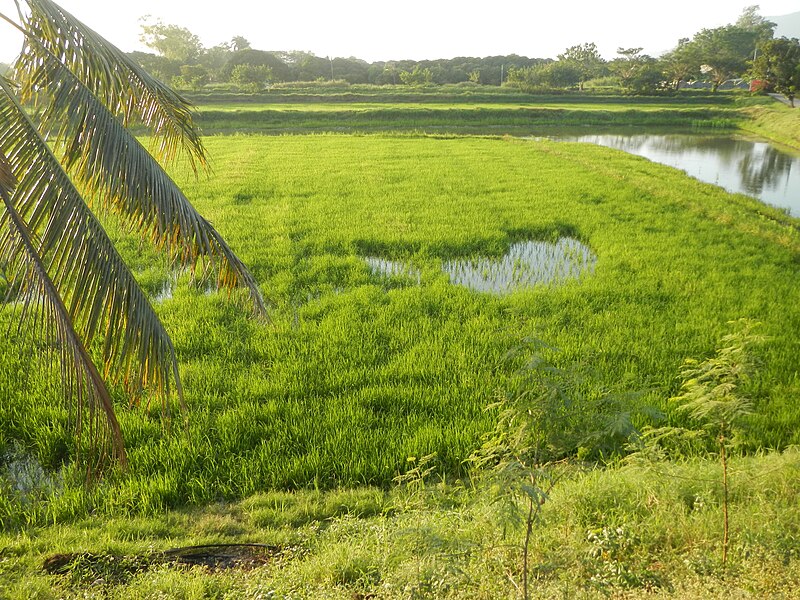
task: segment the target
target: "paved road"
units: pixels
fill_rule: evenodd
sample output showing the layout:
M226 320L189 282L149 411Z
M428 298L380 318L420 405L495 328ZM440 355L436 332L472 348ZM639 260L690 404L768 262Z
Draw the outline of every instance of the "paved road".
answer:
M767 94L777 100L783 103L791 106L789 99L784 96L780 94L772 93ZM795 98L794 108L800 107L800 99Z

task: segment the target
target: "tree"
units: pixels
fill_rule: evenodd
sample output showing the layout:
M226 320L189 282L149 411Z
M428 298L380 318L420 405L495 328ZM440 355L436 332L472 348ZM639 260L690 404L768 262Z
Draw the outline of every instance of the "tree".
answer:
M207 69L201 65L196 64L194 65L181 65L180 70L180 75L175 82L176 87L183 87L195 90L200 89L209 82L210 76Z
M145 52L135 51L127 55L131 58L143 69L150 75L166 83L171 83L174 78L181 76L181 63L177 61L168 59L163 56Z
M623 88L632 92L642 93L655 90L664 78L657 61L650 56L641 54L642 48L618 48L617 54L621 56L610 63L610 71L618 77Z
M531 90L551 88L568 88L578 85L581 79L581 71L572 63L560 61L547 63L525 68L513 68L509 69L507 80L510 84L519 86L523 89Z
M601 75L603 71L604 62L597 49L595 43L586 43L582 45L577 45L567 48L563 54L558 55L558 60L573 67L579 72L580 76L578 83L579 88L582 92L585 82Z
M682 38L678 43L677 47L672 50L661 57L661 68L664 75L674 90L678 90L682 82L695 78L699 75L700 59L697 45L692 43L688 38Z
M765 41L773 37L776 24L767 20L758 14L759 9L759 5L752 5L745 8L735 24L739 28L756 33L758 41Z
M705 29L695 35L692 41L703 72L711 75L712 85L712 91L716 91L722 83L729 79L743 75L748 69L748 60L752 57L759 33L733 25L728 25L723 27L712 29Z
M166 413L175 395L184 404L173 343L146 296L123 261L87 201L92 198L102 210L118 214L142 234L201 277L212 277L221 289L246 288L257 313L264 314L263 301L254 278L216 230L195 209L156 159L169 162L183 156L197 173L207 165L206 152L196 130L188 102L147 73L137 63L50 0L24 0L28 13L18 22L0 13L0 18L23 33L26 42L13 70L14 82L0 77L0 193L4 226L0 235L0 258L20 309L14 314L32 335L42 336L45 346L57 355L65 399L75 408L77 433L90 432L97 457L111 457L126 465L125 448L107 384L122 385L135 405L146 389L160 397ZM153 155L126 128L134 123L149 128L154 140ZM24 105L36 101L37 119L31 119Z
M203 47L198 37L187 29L176 25L166 24L158 20L154 23L149 23L146 16L141 22L142 33L139 38L143 43L168 59L184 64L197 59L203 51Z
M243 89L250 92L257 92L263 90L268 84L272 76L272 72L269 67L262 65L256 66L248 64L241 64L234 67L230 77L231 82Z
M231 40L230 44L230 48L235 52L247 49L251 49L251 44L247 39L242 36L234 36Z
M217 81L223 79L223 72L232 54L231 46L227 43L221 43L205 50L198 59L199 64L206 68L209 74L210 79Z
M432 79L432 71L428 68L423 68L417 64L410 70L402 70L399 75L401 82L408 85L421 85L431 83Z
M777 92L785 95L793 108L796 92L800 87L800 41L783 37L776 39L772 39L760 45L760 54L754 62L751 71L753 78L765 82L768 88L773 89Z
M729 523L728 451L736 442L736 435L741 432L746 417L754 412L752 402L742 391L755 373L755 363L750 353L750 347L765 341L765 337L753 331L761 324L745 319L729 323L733 329L731 333L722 337L714 356L700 362L693 359L685 359L681 372L683 380L680 393L670 400L677 405L678 412L688 416L697 424L697 428L692 432L716 445L722 468L723 502L723 533L722 562L726 563L729 543Z
M287 81L291 79L291 75L290 68L277 56L273 53L260 50L248 49L244 49L239 51L232 53L224 69L226 77L229 79L235 67L239 65L249 65L255 67L262 66L270 68L273 81ZM328 72L330 68L328 65Z

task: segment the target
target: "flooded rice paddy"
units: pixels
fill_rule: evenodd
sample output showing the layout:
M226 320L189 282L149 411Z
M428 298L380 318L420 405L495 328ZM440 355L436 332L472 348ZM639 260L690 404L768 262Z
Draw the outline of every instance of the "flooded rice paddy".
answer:
M540 241L523 241L512 244L506 254L501 257L472 257L448 260L442 263L442 269L448 276L452 284L466 287L476 292L489 293L502 295L537 285L556 285L593 273L596 257L593 252L581 242L572 238L561 238L556 243ZM420 270L406 262L371 256L363 258L374 275L388 277L404 277L419 284L421 277Z

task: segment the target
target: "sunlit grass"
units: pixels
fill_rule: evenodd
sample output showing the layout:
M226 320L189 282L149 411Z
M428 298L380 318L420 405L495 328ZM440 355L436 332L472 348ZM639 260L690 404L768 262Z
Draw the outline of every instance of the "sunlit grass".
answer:
M452 482L419 486L397 486L389 492L369 487L332 491L264 492L240 502L213 502L200 509L170 511L146 517L90 516L72 524L0 533L0 596L11 599L48 598L347 598L376 596L383 598L518 598L524 530L508 521L480 488ZM530 545L531 598L629 598L726 599L732 597L792 597L800 583L800 560L797 547L800 524L799 458L797 450L732 460L731 511L734 535L727 567L719 561L719 465L713 461L695 460L666 464L636 464L604 469L571 468L546 501ZM157 558L162 551L193 545L255 543L281 549L269 562L256 568L225 570L160 564ZM41 568L46 559L62 553L84 556L63 574L49 575Z
M637 426L650 422L646 408L666 409L665 400L676 390L678 369L684 358L710 355L728 320L746 317L762 322L769 341L759 352L764 364L752 390L757 411L745 440L747 449L800 443L796 338L800 325L797 221L754 200L690 180L680 172L600 147L506 138L324 135L281 137L217 137L207 140L215 171L213 179L178 179L199 209L213 222L253 271L271 305L269 324L252 320L246 308L223 295L189 287L186 275L156 304L178 353L189 412L187 431L178 415L166 433L155 406L149 411L128 410L122 390L116 391L132 469L126 474L111 474L96 490L80 490L80 477L66 478L64 493L34 490L33 498L49 497L48 503L10 497L0 508L4 523L69 519L95 509L112 514L152 514L173 506L239 498L270 489L387 484L406 467L406 458L437 452L440 470L452 478L463 474L463 460L476 448L492 420L483 410L505 385L509 370L502 357L525 337L536 336L561 350L554 360L566 365L578 360L587 367L581 423L604 422L602 399L615 394L623 399L608 410L630 412ZM503 296L481 294L451 283L442 266L448 261L503 257L518 240L555 241L563 237L577 238L597 256L593 274L555 286L534 286ZM14 440L48 469L56 470L73 456L72 429L46 376L6 345L0 370L7 401L0 405L1 443L8 450ZM164 263L152 263L153 252L119 233L120 246L154 299L171 278ZM419 277L386 277L371 270L365 256L414 264ZM600 435L582 444L581 452L596 459L625 449Z

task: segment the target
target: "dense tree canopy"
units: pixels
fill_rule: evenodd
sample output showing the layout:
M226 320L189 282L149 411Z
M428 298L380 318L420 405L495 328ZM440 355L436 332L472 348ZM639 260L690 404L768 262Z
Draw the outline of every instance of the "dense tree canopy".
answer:
M197 59L203 51L203 47L198 36L192 33L188 29L174 25L165 24L159 20L152 24L145 20L142 23L142 33L140 38L143 43L156 51L167 59L186 63Z
M800 85L800 41L796 39L779 38L769 40L760 45L760 53L753 64L752 73L753 77L764 82L768 88L785 95L793 107L795 97Z

